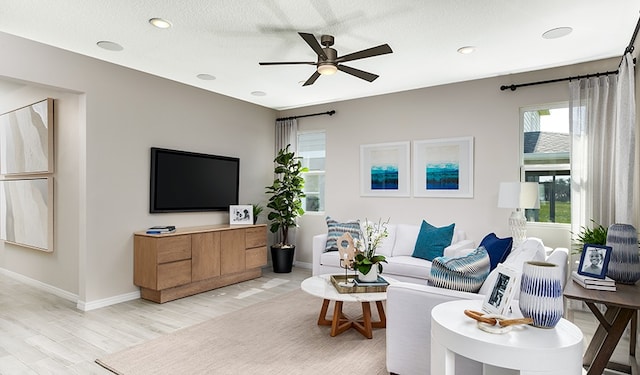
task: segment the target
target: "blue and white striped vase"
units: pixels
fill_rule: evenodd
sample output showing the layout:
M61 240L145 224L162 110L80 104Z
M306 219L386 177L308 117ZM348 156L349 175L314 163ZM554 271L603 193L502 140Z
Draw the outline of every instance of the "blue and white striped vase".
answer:
M519 301L519 305L522 315L525 317L533 319L533 325L542 328L553 328L560 320L563 314L562 269L553 263L534 261L524 262L521 280Z
M613 224L608 228L606 244L612 248L610 259L607 270L607 276L619 283L626 284L635 284L640 278L640 259L638 243L638 234L634 226L627 224Z

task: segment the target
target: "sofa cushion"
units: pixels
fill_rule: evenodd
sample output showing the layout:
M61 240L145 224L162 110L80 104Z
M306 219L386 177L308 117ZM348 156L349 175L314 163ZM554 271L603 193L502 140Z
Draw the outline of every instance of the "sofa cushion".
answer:
M512 250L505 260L502 263L515 271L520 278L524 262L531 261L544 261L546 257L545 252L545 248L541 240L536 238L527 238L524 242ZM481 294L486 294L490 293L497 277L497 270L493 269L490 273L486 280L478 292ZM515 300L519 299L520 288L517 286L513 299Z
M420 230L420 226L416 225L402 224L397 224L396 231L395 242L393 250L392 256L411 256L414 250L417 238Z
M498 263L503 262L507 257L510 252L512 247L513 241L512 237L498 238L495 233L490 233L484 237L479 246L484 247L488 253L490 260L491 265L490 268L492 270L496 268Z
M488 252L484 247L480 246L477 249L465 256L457 258L437 257L433 260L430 275L430 285L450 289L468 292L476 293L483 284L489 273L490 267L490 258Z
M442 257L445 248L450 245L453 237L455 223L444 227L436 227L423 220L415 245L412 255L414 257L425 259L431 261L437 257Z
M394 256L386 259L388 263L383 264L383 278L385 274L391 277L395 275L424 280L428 280L431 266L431 262L420 258L416 258L409 256Z
M325 251L338 251L337 241L345 232L350 233L354 240L361 238L361 230L359 220L355 220L346 222L338 222L327 215L326 220L328 231L327 240L326 242Z

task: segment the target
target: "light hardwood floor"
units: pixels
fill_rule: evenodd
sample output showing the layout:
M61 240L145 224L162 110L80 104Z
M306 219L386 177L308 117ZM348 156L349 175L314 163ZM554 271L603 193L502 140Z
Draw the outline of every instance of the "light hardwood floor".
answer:
M276 274L265 268L261 278L225 287L163 304L158 304L142 300L135 300L87 312L78 311L73 303L0 274L0 375L25 374L92 374L107 375L111 373L94 363L95 359L169 333L236 310L299 288L300 282L311 275L311 270L296 268L290 274ZM596 327L595 318L587 311L574 311L574 321L585 333L585 348ZM618 347L614 358L626 363L629 343L627 337Z

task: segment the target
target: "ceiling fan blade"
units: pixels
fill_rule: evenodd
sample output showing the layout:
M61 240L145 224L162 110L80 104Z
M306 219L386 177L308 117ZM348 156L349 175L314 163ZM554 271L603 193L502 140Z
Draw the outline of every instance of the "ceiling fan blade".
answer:
M319 74L316 70L311 76L303 85L304 86L312 85L320 76L320 72Z
M352 61L358 59L366 58L386 54L393 52L388 44L382 45L363 50L342 56L335 60L338 62Z
M357 77L367 81L371 82L378 78L379 76L371 73L350 67L342 65L338 65L337 68L342 71L346 73Z
M315 65L318 63L314 62L259 62L259 65L289 65L293 64L300 65L298 64L311 65Z
M327 60L327 57L321 46L318 42L316 38L313 34L299 32L299 34L305 41L314 51L322 60Z

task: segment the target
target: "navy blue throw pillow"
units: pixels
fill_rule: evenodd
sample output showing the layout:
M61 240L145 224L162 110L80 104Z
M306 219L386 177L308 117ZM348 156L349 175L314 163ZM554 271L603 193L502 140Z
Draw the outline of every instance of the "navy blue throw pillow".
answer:
M489 255L490 261L490 271L496 268L498 263L503 262L509 254L512 248L513 242L512 237L498 238L494 233L490 233L484 237L479 246L484 247L487 251Z

